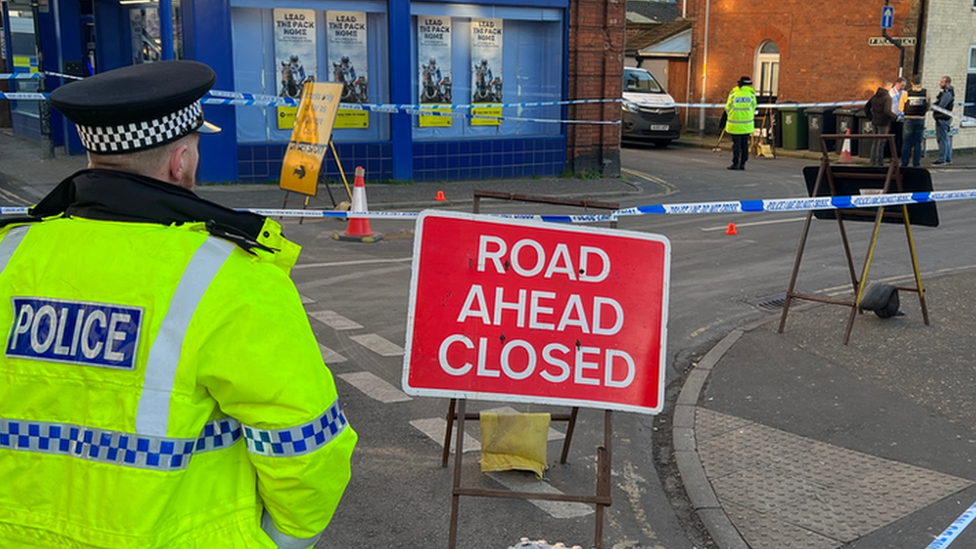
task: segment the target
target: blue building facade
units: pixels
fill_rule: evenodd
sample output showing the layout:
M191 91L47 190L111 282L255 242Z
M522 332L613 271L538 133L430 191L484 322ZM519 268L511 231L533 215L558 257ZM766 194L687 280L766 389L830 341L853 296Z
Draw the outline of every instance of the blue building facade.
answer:
M4 33L14 55L8 54L8 72L37 70L27 39L34 15L38 16L45 72L85 75L161 58L160 44L171 35L175 57L203 61L217 72L216 91L280 97L295 96L294 80L345 81L344 98L347 103L398 105L402 110L339 110L332 140L346 173L354 166L364 166L371 180L438 181L556 175L567 169L567 138L563 105L458 107L483 102L487 105L559 102L567 97L569 0L492 0L488 2L381 0L172 0L172 34L158 19L168 6L130 0L51 0L46 10L32 12L27 4L3 0ZM260 105L205 105L206 117L224 130L201 141L201 182L261 182L278 180L293 121L294 108ZM38 140L37 102L15 101L12 110L14 132ZM53 141L74 155L84 153L73 127L53 113ZM339 177L335 160L328 154L323 168L328 178ZM451 116L420 115L413 106L420 104ZM30 91L37 82L17 80L18 91ZM67 80L47 77L48 90Z

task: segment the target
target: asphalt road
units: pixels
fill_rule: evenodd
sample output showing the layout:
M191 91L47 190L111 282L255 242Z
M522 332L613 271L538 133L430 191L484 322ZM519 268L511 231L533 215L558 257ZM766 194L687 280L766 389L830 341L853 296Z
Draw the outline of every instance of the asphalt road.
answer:
M413 240L413 222L401 220L372 220L372 227L386 236L374 244L333 241L332 235L345 227L335 220L284 221L288 235L303 246L303 254L292 275L303 297L326 361L337 377L347 416L362 438L354 458L354 478L334 520L317 548L368 547L445 548L450 514L452 467L441 468L442 441L447 400L407 397L400 390ZM710 215L651 215L622 218L619 228L665 235L672 243L667 378L670 395L694 359L734 328L779 313L759 305L786 292L804 216L797 213ZM650 416L615 412L613 416L613 505L607 512L603 547L615 549L688 549L708 546L700 527L684 505L681 484L669 462L666 437L660 437L662 422ZM744 171L728 171L729 153L673 146L667 149L625 148L622 155L626 185L617 185L609 199L623 206L806 196L800 169L814 162L791 158L753 159ZM593 539L593 513L577 506L537 504L520 500L463 498L460 510L459 547L505 549L523 537L590 546ZM917 229L914 235L924 276L974 268L976 241L969 236L969 202L940 203L941 227ZM565 493L593 493L595 482L595 448L603 438L602 412L582 410L567 466L557 463L564 425L554 424L549 451L548 485ZM831 295L849 288L848 273L835 223L823 221L813 225L797 290ZM897 226L883 227L872 269L872 278L903 277L911 274L903 231ZM477 450L465 454L464 485L522 490L527 478L519 473L487 477L478 470ZM970 170L942 170L932 172L937 190L971 188ZM567 208L507 203L483 203L482 211L516 213L569 213ZM856 264L862 262L871 224L847 224ZM203 188L200 194L235 207L245 205L231 190ZM559 194L559 180L527 185L525 193ZM249 206L280 207L280 193L272 188L266 202ZM429 205L470 212L469 201ZM505 404L472 401L469 411L499 408ZM467 434L475 442L479 436L477 423L469 423ZM593 197L600 200L603 181L593 180ZM737 235L725 234L729 223L736 224ZM418 204L401 204L400 209L418 211ZM457 191L445 184L448 196Z
M758 305L785 293L804 217L798 213L758 214L645 216L622 219L620 228L666 235L673 245L668 346L668 384L673 389L691 363L730 330L779 312ZM417 426L442 424L448 404L440 399L414 399L385 403L348 384L341 385L350 418L364 436L356 457L356 476L337 516L319 547L359 546L364 539L380 547L445 547L450 507L451 468L440 468L441 444ZM413 238L409 222L373 221L373 228L387 235L381 244L338 243L329 238L337 222L321 221L288 228L306 248L294 277L302 294L314 300L308 309L333 311L363 326L342 331L312 320L321 343L346 361L327 360L341 380L367 372L398 389L403 357L379 355L351 338L370 331L399 346L403 343ZM614 502L607 515L604 547L681 549L708 545L694 517L683 506L681 485L669 463L666 438L653 436L663 425L646 415L614 414ZM674 146L666 150L631 148L622 151L629 191L607 198L628 206L669 203L805 196L801 169L812 161L786 158L752 160L746 172L727 172L728 154ZM550 511L524 501L465 498L461 502L459 547L506 547L524 536L587 546L592 541L593 515L574 516L572 511ZM925 275L972 268L974 242L968 238L968 203L940 203L940 228L917 228L914 236ZM822 220L813 225L798 283L799 291L832 295L850 287L836 224ZM593 450L602 434L601 413L584 410L567 466L557 464L559 440L550 443L550 484L564 492L592 492L595 476ZM885 226L872 265L872 277L904 277L911 274L903 231L897 226ZM479 473L476 451L465 458L464 484L497 488L519 480L486 478ZM517 213L568 213L567 209L507 203L482 204L483 211ZM937 190L969 188L969 171L933 171ZM862 262L871 224L847 224L856 264ZM475 410L503 406L497 403L470 403ZM469 424L468 435L478 438L477 424ZM729 223L736 223L737 235L725 234ZM457 204L451 208L467 212L469 204Z

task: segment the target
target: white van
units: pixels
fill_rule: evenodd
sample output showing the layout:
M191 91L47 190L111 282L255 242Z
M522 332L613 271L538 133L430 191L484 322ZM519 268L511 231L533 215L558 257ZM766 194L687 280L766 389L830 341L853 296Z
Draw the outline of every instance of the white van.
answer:
M623 72L622 123L622 141L649 141L659 148L667 147L671 141L679 138L681 131L681 125L677 107L673 106L675 102L651 73L643 69L629 67L625 67Z

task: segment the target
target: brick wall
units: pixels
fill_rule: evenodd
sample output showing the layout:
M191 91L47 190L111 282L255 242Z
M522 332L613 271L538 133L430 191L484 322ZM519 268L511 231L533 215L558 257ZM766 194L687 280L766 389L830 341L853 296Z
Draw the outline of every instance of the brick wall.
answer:
M881 36L880 19L883 3L860 0L835 0L828 3L805 0L710 0L707 61L706 102L722 104L740 76L749 75L756 80L755 62L758 49L765 40L775 40L780 50L779 101L818 102L867 99L883 81L896 79L899 69L899 49L893 46L869 46L869 38ZM695 18L691 58L692 96L696 101L702 97L702 67L704 52L706 0L689 0L689 18ZM893 37L916 37L921 0L891 0L894 11L894 27L887 32ZM914 72L915 47L906 46L904 75L909 76ZM722 110L712 108L706 112L709 129L715 130Z
M568 66L568 98L572 100L617 98L621 96L626 12L625 0L572 0L570 8ZM576 124L567 127L567 151L568 169L574 172L594 172L613 177L620 175L620 125L590 125ZM573 106L568 109L569 119L584 120L620 121L621 109L619 103L598 104Z

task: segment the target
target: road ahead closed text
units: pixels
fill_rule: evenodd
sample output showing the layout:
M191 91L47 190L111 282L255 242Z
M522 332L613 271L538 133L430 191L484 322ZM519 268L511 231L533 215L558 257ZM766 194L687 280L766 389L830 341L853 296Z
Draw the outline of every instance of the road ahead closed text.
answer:
M590 228L513 221L462 214L424 213L418 221L403 388L410 394L527 402L554 403L655 413L661 409L663 395L663 365L670 247L666 239L660 236Z

